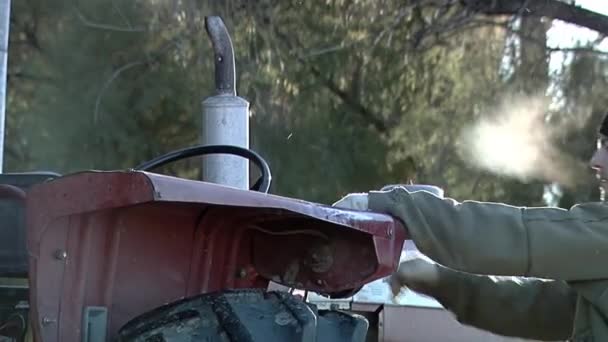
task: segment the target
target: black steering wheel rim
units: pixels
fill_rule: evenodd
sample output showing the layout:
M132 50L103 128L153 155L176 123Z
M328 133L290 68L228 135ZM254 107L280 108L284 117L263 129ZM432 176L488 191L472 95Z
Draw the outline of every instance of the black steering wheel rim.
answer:
M251 188L251 190L268 193L271 185L272 178L270 168L267 162L258 154L252 150L237 146L231 145L199 145L195 146L173 151L143 163L135 167L134 170L141 171L150 171L156 168L179 160L197 156L212 154L227 154L236 155L247 159L253 162L261 171L261 176Z

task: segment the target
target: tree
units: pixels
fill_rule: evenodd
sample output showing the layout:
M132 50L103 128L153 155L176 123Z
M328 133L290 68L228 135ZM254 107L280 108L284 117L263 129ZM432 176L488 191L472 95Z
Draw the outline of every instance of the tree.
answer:
M535 40L533 36L528 35L524 32L514 28L518 18L544 18L549 21L555 19L597 31L600 35L599 43L608 32L608 17L576 5L572 2L568 2L557 0L421 0L409 0L401 7L402 11L424 11L429 13L421 27L417 28L414 37L418 45L432 45L467 30L474 29L481 26L499 26L512 33L516 34L522 39L544 46L547 42ZM573 51L583 51L593 53L603 53L592 46L573 48L547 47L550 52ZM395 21L402 16L402 12L394 12Z
M9 63L8 141L7 170L51 169L65 173L86 169L125 169L167 151L197 143L200 130L200 100L212 94L212 53L202 25L204 15L219 14L224 18L236 46L238 94L251 101L251 145L270 161L274 176L273 193L328 203L348 192L374 189L388 183L418 182L442 185L451 197L535 204L541 200L537 190L523 196L520 188L529 189L526 183L498 176L474 167L460 152L462 128L490 112L503 95L520 86L546 87L546 64L541 63L550 50L544 48L544 27L536 27L536 17L520 26L509 16L490 17L463 10L462 3L434 1L336 1L319 3L261 0L254 3L243 1L200 1L161 2L124 0L79 2L30 0L14 2ZM514 54L513 75L505 75L501 68L514 29L533 38L521 47L530 53ZM192 159L161 170L178 176L198 177L198 160Z
M558 19L576 25L594 30L603 35L608 35L608 17L586 9L576 5L572 2L569 3L557 0L495 0L491 1L479 0L459 0L458 2L467 10L477 13L489 15L503 15L514 16Z

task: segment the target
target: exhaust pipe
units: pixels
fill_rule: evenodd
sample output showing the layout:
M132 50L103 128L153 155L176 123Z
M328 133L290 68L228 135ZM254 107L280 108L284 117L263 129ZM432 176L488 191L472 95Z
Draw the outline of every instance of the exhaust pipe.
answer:
M205 17L205 28L213 46L215 65L215 95L206 99L202 103L203 110L202 145L231 145L249 149L249 102L236 95L235 64L233 46L227 30L221 18L216 16ZM226 155L210 155L203 157L202 176L204 181L230 186L242 189L249 189L249 161L238 156Z

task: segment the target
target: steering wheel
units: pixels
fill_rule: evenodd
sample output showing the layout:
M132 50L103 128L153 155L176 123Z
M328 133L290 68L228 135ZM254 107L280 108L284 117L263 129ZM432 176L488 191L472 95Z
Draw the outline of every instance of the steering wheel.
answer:
M268 164L260 155L253 151L245 148L231 145L200 145L173 151L143 163L134 168L134 170L143 171L148 171L175 161L196 156L211 154L230 154L239 156L247 159L253 162L258 167L261 172L261 176L251 188L251 190L268 193L272 179L270 168Z

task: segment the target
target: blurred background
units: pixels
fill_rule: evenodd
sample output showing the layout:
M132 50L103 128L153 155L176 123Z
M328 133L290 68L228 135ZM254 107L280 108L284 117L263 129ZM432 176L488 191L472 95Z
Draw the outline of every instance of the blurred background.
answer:
M201 130L201 100L213 94L213 53L204 29L204 15L220 15L225 20L235 46L238 95L251 102L251 147L269 161L274 175L273 193L329 204L347 193L377 189L386 184L414 182L439 185L450 198L505 202L518 205L558 205L566 208L575 203L597 199L598 192L587 162L594 150L597 127L608 107L607 50L602 35L546 18L523 15L488 15L461 7L458 1L337 0L333 1L217 0L23 0L13 1L10 28L5 172L44 170L68 173L86 169L125 169L174 149L198 144ZM174 163L162 172L189 178L199 178L199 159Z

